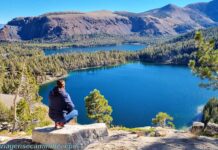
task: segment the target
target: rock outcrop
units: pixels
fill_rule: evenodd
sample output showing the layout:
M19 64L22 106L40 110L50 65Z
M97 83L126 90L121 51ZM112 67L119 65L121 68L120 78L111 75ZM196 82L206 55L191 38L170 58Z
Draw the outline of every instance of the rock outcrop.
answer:
M88 150L140 150L138 149L145 150L207 150L217 150L218 144L218 139L209 137L199 136L194 135L187 131L183 131L172 129L165 129L167 134L163 137L152 137L144 135L140 135L140 136L136 133L120 130L112 130L108 130L109 135L102 140L98 140L90 144L86 147L83 149ZM3 137L2 142L3 140L3 146L25 145L38 146L36 147L41 146L31 140L31 137L25 136L19 136L19 137L11 139L12 138ZM52 135L51 136L47 135L44 136L46 137L41 137L41 141L45 140L43 143L49 139L50 139ZM49 149L44 147L46 146L42 144L43 150L51 150ZM66 135L61 136L66 138ZM0 136L0 140L1 142L1 138ZM71 138L71 136L68 137Z
M191 132L196 135L201 135L214 136L218 135L218 124L209 122L209 124L208 122L206 126L205 127L204 123L200 122L194 122L191 128Z
M76 150L84 149L87 145L95 141L104 139L108 135L108 131L106 125L102 123L97 123L99 124L81 125L67 125L63 128L55 131L54 127L49 127L37 128L33 131L32 136L32 141L38 143L44 144L48 144L49 147L53 149L60 150L60 147L57 147L57 145L62 146L61 149L63 150L67 149Z
M76 36L81 35L112 35L114 36L119 35L159 36L164 35L175 35L188 32L193 30L202 28L206 28L218 25L218 19L215 17L218 16L217 7L212 7L211 4L216 5L218 0L214 0L213 2L204 4L202 7L207 4L207 9L214 13L206 13L203 8L197 6L198 4L190 5L186 7L180 7L170 4L160 8L141 13L119 12L104 11L88 12L87 13L81 12L62 12L50 13L35 17L22 17L16 18L9 22L0 31L0 40L6 41L25 40L35 40L35 39L51 41L69 41Z
M200 122L194 122L191 128L191 132L194 134L199 135L203 133L204 127L204 123Z
M218 144L218 140L214 138L205 137L199 136L199 137L186 131L181 131L170 129L168 129L166 136L162 137L153 137L139 136L136 134L124 131L117 131L115 130L109 131L109 135L105 140L93 143L84 149L87 150L217 150Z
M160 129L162 130L156 130L155 133L155 137L163 137L167 135L168 133L168 131L166 130Z
M209 122L204 130L204 132L206 135L213 136L218 135L218 124L212 123Z

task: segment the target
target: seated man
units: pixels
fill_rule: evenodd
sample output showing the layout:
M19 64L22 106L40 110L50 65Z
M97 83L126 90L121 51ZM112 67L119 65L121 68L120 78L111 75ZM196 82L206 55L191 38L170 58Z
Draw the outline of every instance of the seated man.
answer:
M69 94L65 91L65 81L63 80L59 80L57 81L57 85L49 94L49 116L55 123L55 128L61 128L65 126L63 125L67 123L78 116L78 111L74 109L74 105L71 99Z

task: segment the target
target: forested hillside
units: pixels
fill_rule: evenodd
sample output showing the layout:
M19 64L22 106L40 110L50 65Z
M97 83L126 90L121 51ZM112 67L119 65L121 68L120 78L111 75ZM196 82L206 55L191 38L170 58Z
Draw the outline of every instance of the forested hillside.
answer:
M42 50L34 48L25 47L23 44L1 43L0 48L0 54L1 52L0 59L0 83L1 83L0 87L0 91L4 93L14 93L18 85L18 83L22 69L23 64L25 64L31 74L37 79L38 83L40 83L46 80L46 76L57 77L66 74L68 70L72 70L91 67L107 66L120 64L125 63L129 61L138 59L136 53L124 52L115 51L107 52L85 53L76 53L59 55L51 56L45 56Z
M140 60L147 62L161 63L172 64L176 64L187 65L190 59L194 59L195 57L195 53L197 49L194 41L195 31L188 33L171 39L165 42L160 42L160 44L153 45L147 48L140 53ZM211 28L203 30L200 30L203 34L206 40L214 40L215 42L215 48L217 48L218 46L218 29L216 26L215 28Z

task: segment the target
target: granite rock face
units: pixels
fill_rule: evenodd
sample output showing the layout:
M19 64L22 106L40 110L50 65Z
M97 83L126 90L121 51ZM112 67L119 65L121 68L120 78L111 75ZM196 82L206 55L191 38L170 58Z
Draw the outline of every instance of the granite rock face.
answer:
M95 141L101 140L108 136L108 130L105 124L103 123L96 123L98 124L82 125L66 125L64 128L56 130L55 131L54 127L49 127L37 128L33 131L32 136L33 143L34 142L44 144L55 150L63 150L67 149L76 150L84 149L86 146Z

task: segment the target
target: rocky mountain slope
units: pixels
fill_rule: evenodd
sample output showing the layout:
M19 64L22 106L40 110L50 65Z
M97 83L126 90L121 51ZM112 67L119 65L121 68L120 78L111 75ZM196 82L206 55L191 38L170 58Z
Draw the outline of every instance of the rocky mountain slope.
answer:
M126 16L135 24L134 28L131 30L134 32L138 32L142 35L175 35L188 32L193 30L196 29L205 28L217 25L214 21L202 14L192 10L193 9L186 8L182 8L175 5L170 4L161 8L152 10L142 13L137 14L125 13L118 13L118 14Z
M214 0L208 3L203 3L191 4L187 6L186 7L205 15L206 16L212 19L212 20L217 22L218 20L218 8L217 10L218 6L218 0Z
M217 10L218 0L214 0L208 3L202 3L192 4L182 8L175 5L170 4L161 8L151 10L146 12L140 13L120 12L102 11L90 12L86 13L80 12L70 12L50 13L35 17L22 17L16 18L9 22L4 28L0 30L0 40L6 41L25 40L29 40L40 39L54 41L70 41L74 37L78 35L90 35L95 36L100 34L107 35L129 35L152 36L175 35L188 32L196 29L212 27L213 26L218 26Z

